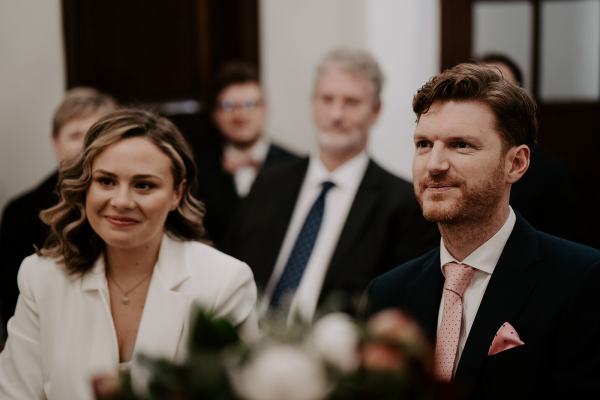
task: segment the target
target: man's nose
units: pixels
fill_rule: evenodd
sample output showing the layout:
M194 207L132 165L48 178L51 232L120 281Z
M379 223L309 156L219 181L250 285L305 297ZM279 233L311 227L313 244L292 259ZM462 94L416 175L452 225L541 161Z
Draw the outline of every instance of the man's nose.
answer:
M449 169L450 164L447 156L447 152L443 144L439 143L434 143L429 153L429 157L427 163L427 168L429 172L433 174L437 174L445 172Z
M344 106L342 102L340 101L334 101L330 104L329 109L329 115L331 119L335 121L338 120L342 119L342 118L344 114Z

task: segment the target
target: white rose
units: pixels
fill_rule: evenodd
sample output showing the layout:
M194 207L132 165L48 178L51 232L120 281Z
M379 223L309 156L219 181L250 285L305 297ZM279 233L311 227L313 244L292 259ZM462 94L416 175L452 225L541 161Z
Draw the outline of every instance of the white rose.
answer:
M329 389L324 368L319 359L312 353L291 345L275 344L266 347L253 356L251 360L239 370L233 372L233 383L239 395L248 400L317 400L324 399L328 393Z
M311 334L310 341L322 358L328 363L339 370L344 373L348 373L352 372L358 368L360 361L358 350L359 338L359 333L357 327L348 315L341 313L331 313L321 318L314 326Z

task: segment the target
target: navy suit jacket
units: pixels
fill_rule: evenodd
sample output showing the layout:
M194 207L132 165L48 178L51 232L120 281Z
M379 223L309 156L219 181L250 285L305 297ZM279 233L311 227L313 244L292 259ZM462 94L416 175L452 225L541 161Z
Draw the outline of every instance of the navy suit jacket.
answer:
M199 197L205 203L207 211L204 220L204 225L210 238L219 249L220 247L241 199L236 190L233 175L223 169L222 164L222 155L223 151L222 144L213 146L211 151L207 151L198 159L198 167ZM277 166L280 163L299 158L298 156L275 144L270 144L266 159L257 176L261 174L263 169Z
M467 397L479 399L496 398L580 398L586 393L600 393L600 251L595 249L551 236L536 230L517 214L517 221L490 280L465 345L454 380L464 390ZM434 343L444 279L440 267L440 256L438 248L375 279L369 286L369 314L391 307L402 308L416 319ZM525 345L488 356L488 351L496 332L504 322L509 322L516 330Z
M361 181L327 269L319 300L320 305L335 293L349 311L354 311L350 304L354 296L362 294L372 278L392 268L402 262L422 254L439 243L439 235L435 226L424 220L415 198L411 184L389 173L371 160ZM267 170L258 177L248 197L243 201L224 246L225 251L249 264L254 273L257 286L264 290L270 278L287 231L310 161L305 158L279 165L276 169Z

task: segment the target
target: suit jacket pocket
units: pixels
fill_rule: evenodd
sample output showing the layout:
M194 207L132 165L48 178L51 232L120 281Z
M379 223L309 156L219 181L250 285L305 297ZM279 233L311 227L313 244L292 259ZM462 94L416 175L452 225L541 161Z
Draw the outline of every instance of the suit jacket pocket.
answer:
M474 398L508 399L530 398L536 394L530 392L531 385L534 379L535 371L531 371L531 365L528 361L528 349L526 344L486 357L483 365Z

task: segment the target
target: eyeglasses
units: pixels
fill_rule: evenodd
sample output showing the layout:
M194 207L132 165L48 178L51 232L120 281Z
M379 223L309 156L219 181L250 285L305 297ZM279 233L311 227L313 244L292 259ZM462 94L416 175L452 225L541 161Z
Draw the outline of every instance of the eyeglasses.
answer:
M233 101L223 100L218 103L218 107L221 111L228 112L232 112L237 109L244 111L251 111L256 109L262 105L262 101L259 99L255 100L249 100L237 102Z

